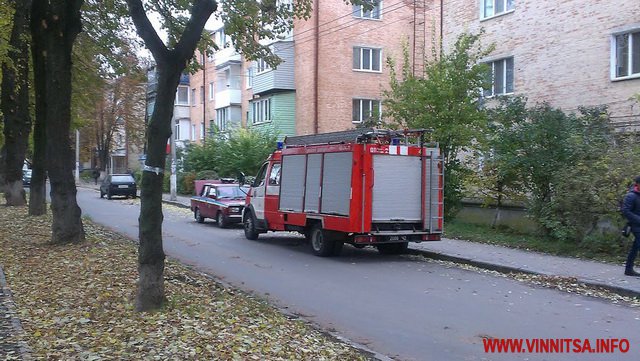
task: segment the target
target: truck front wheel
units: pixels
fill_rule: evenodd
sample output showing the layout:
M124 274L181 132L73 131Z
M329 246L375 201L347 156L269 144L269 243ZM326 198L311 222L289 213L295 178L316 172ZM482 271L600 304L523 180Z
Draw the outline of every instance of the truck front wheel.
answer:
M194 211L194 216L195 220L199 223L203 223L205 219L206 218L202 216L199 210L199 208L196 208L195 213Z
M310 234L310 238L312 250L315 255L322 257L326 257L334 255L339 255L342 249L343 242L337 242L328 238L328 232L323 230L320 224L316 224L311 230Z
M255 220L252 213L248 213L245 217L244 224L244 231L245 237L249 240L257 240L259 236L259 234L255 226Z

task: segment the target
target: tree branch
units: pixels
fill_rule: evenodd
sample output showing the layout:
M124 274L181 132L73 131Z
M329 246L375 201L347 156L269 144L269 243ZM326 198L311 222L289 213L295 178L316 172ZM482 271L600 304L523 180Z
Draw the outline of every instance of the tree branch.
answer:
M180 60L185 62L192 57L198 43L201 38L202 30L210 16L217 8L217 2L214 0L196 0L191 11L191 16L179 41L175 48L175 50ZM126 0L130 2L135 0Z
M126 0L127 4L128 4L130 13L138 33L157 61L163 61L167 59L169 52L167 48L158 35L147 16L141 0Z

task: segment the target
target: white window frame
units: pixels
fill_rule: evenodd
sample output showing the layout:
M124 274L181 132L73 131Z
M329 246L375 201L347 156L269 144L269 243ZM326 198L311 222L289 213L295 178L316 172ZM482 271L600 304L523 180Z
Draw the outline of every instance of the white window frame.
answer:
M191 106L196 106L196 88L192 88L191 91Z
M373 72L378 73L382 73L382 48L362 46L353 46L353 59L352 66L354 71ZM378 52L378 69L374 69L374 64L375 52ZM365 66L365 57L369 57L369 66L367 69Z
M382 1L378 0L374 8L368 11L365 11L362 5L353 5L353 16L356 18L372 20L382 20Z
M480 19L483 20L489 19L511 13L515 11L515 0L480 0ZM502 5L502 9L500 12L496 12L497 7ZM488 13L488 9L492 9L490 13Z
M209 101L213 101L214 99L214 90L215 90L214 86L214 82L210 82L209 85Z
M175 104L178 105L190 105L189 92L189 87L185 86L178 86L176 93L176 97ZM183 98L185 94L186 95L186 99L181 99L180 95L181 91L184 92L186 91L186 93L183 93Z
M509 95L514 93L515 89L515 64L514 57L506 57L486 62L486 64L490 67L491 85L491 89L484 89L484 96L488 98L503 95ZM494 74L496 73L496 69L500 70L503 74L500 74L502 81L501 87L502 91L497 93L496 88L496 83ZM511 71L511 82L509 85L509 71L508 67L510 59ZM500 68L498 63L502 63L502 68ZM510 85L511 89L509 92L509 86Z
M216 110L216 120L215 118L216 125L219 131L226 131L229 117L229 107L225 107Z
M264 59L259 59L255 61L255 66L256 72L254 73L259 74L264 73L273 69L271 67Z
M195 141L196 137L196 126L195 124L191 124L191 135L190 137L192 141Z
M375 109L374 104L377 104L378 112L377 117L380 121L382 117L382 105L380 99L353 98L352 101L352 123L357 124L361 123L365 120L374 115L373 113ZM365 117L365 113L368 115Z
M254 71L255 69L251 66L247 68L246 73L246 89L251 89L253 86Z
M251 120L253 125L271 122L272 120L272 99L271 97L262 99L252 101L250 105L251 107Z
M203 120L200 124L200 138L201 140L204 139L205 131L206 133L205 123Z
M611 80L615 81L640 78L640 27L636 27L625 31L612 34L611 39ZM621 55L618 46L619 39L625 35L627 38L627 54L625 54L625 59L619 59ZM621 75L618 74L618 69L621 62L626 65L626 73ZM634 61L636 62L635 67L634 66Z

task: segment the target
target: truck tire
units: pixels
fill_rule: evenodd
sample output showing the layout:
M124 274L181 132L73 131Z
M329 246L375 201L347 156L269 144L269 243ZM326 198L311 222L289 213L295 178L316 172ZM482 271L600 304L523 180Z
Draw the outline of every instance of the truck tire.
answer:
M227 228L229 224L222 212L218 212L216 217L216 221L219 228Z
M248 212L248 213L245 218L244 223L244 231L245 237L249 240L257 240L259 236L259 234L255 226L255 220L252 212Z
M202 216L199 210L199 208L196 208L194 213L194 217L198 224L199 223L204 223L205 219L206 218Z
M316 256L325 257L331 256L335 254L336 248L340 248L336 251L340 252L342 248L342 242L338 242L339 246L337 246L335 241L328 239L327 234L322 228L321 224L317 223L311 230L310 236L311 240L311 247L313 252Z
M377 245L377 248L380 254L387 255L393 255L402 254L406 253L408 246L408 242L402 242L400 243L381 244Z

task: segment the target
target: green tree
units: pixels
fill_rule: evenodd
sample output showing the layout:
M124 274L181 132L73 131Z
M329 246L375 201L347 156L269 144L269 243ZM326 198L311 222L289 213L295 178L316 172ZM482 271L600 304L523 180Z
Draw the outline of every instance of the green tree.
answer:
M477 171L468 180L468 188L476 192L482 196L484 205L494 204L496 209L492 223L492 228L498 223L505 200L515 201L524 199L526 186L515 164L520 150L518 138L520 134L519 129L524 126L527 118L526 100L520 97L500 97L496 105L487 109L488 124L485 143L481 147L476 155L477 162L476 167Z
M479 90L487 85L488 67L480 62L482 58L489 54L493 47L483 49L480 43L480 34L461 34L450 51L436 56L430 61L425 61L424 77L414 75L406 46L404 51L402 68L399 75L393 60L388 59L391 75L390 90L384 92L385 116L390 117L390 122L402 127L433 129L432 138L439 143L445 164L445 199L446 215L452 216L458 207L462 196L463 179L467 171L460 160L461 153L471 149L475 141L479 141L486 128L486 117L480 103Z

